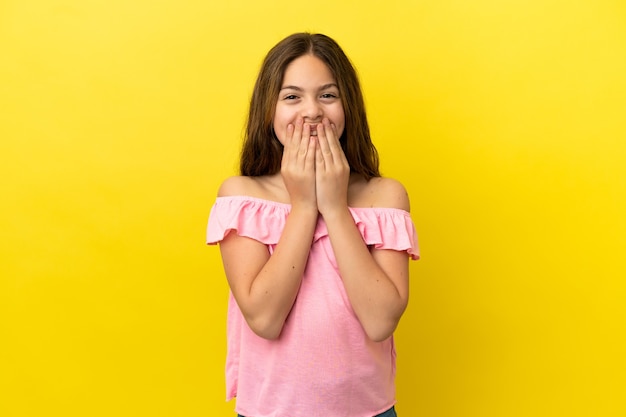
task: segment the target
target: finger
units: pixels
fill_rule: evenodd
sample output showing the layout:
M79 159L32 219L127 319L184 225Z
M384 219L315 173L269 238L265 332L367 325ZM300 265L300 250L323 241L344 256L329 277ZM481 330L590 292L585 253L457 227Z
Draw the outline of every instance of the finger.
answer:
M318 134L317 145L315 148L315 158L316 174L324 172L325 168L325 164L324 157L322 153L321 144L319 133Z
M290 158L290 155L292 151L292 139L294 131L294 125L290 123L290 124L287 125L285 139L284 139L282 159L283 163Z
M299 117L298 117L295 122L294 128L292 136L292 144L295 150L299 148L302 135L303 123L303 119Z
M296 134L297 134L301 133L304 122L302 117L297 117L295 123Z
M347 160L339 139L337 132L336 126L327 119L325 119L325 129L329 138L329 146L333 155L334 161L346 164Z
M329 148L333 155L338 155L338 153L341 149L338 139L336 135L336 131L331 124L330 120L326 118L321 122L324 127L325 136L327 137L328 143Z
M290 123L290 124L287 125L285 141L284 147L287 148L290 146L294 133L294 125Z
M317 148L318 148L316 139L314 137L310 137L308 145L308 148L305 160L305 170L311 169L315 170L316 161L317 153Z
M283 160L287 160L292 161L297 157L300 144L301 135L303 122L301 118L297 118L295 123L289 123L287 127L287 134L285 139L283 155Z
M298 155L305 158L308 152L310 141L310 128L311 130L310 124L304 124L299 141L299 146Z
M321 156L326 163L331 164L333 161L333 155L329 139L327 135L327 130L325 124L319 124L317 129L318 135L318 139L320 151Z

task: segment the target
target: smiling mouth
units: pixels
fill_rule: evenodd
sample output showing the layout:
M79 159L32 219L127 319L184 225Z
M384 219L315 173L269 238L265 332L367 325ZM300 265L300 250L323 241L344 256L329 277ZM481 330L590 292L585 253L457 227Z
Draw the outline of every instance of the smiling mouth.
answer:
M311 123L310 126L310 136L316 136L318 135L317 128L318 124L316 123Z

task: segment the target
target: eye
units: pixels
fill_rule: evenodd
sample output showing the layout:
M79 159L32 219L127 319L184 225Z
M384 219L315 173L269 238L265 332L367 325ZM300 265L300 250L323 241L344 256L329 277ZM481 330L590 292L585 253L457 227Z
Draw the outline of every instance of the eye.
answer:
M283 99L286 100L294 100L298 98L298 96L291 94L290 95L284 96Z
M325 93L321 95L321 98L326 99L332 99L337 98L337 95L333 93Z

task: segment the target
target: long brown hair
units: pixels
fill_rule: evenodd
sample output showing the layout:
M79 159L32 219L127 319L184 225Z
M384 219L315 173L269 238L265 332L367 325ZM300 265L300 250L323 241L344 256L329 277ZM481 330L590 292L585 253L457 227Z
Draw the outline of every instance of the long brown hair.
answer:
M312 54L324 62L330 70L337 83L345 116L345 127L340 142L352 171L360 174L367 179L380 176L378 154L371 140L362 92L356 71L339 45L331 38L322 34L296 33L282 40L269 51L263 62L253 90L240 162L240 175L251 176L273 175L280 171L283 147L275 136L272 121L275 111L278 95L286 68L291 62L303 55Z

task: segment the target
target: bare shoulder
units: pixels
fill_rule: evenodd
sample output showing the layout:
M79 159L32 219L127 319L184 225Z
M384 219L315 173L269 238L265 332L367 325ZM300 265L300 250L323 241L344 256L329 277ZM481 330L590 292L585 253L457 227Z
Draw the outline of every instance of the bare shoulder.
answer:
M366 182L365 180L357 181L354 185L354 197L355 206L370 207L395 208L404 210L410 212L410 201L406 189L401 182L392 178L384 177L375 177Z
M372 195L375 196L374 207L385 207L403 209L401 210L410 211L410 201L406 189L402 183L392 178L382 177L378 177L370 180L368 186L370 187Z
M288 197L284 197L284 191L281 187L282 182L278 176L262 176L258 177L240 176L232 176L223 181L218 191L218 197L239 196L245 196L283 202L289 202Z
M243 195L249 195L249 190L253 187L253 183L250 177L240 176L233 176L224 180L220 186L218 190L218 196L221 197Z

